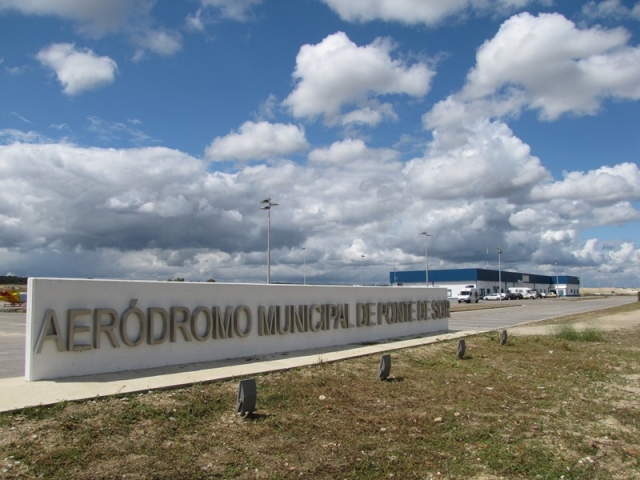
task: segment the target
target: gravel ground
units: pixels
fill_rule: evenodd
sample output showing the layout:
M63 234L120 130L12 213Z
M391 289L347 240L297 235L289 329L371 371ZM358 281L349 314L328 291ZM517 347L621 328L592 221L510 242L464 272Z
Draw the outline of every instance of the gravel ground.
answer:
M592 327L598 328L604 331L620 330L632 328L637 328L640 324L640 311L635 311L606 316L601 317L583 322L577 322L573 324L577 330ZM554 333L556 327L555 323L542 325L520 326L509 329L509 333L524 335L545 335Z

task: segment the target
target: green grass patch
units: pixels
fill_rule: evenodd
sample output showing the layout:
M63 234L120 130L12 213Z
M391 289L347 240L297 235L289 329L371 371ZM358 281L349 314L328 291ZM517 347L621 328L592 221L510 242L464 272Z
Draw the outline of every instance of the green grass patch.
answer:
M577 342L600 342L604 341L605 337L604 333L599 329L595 327L589 327L582 329L576 329L573 324L560 324L555 327L555 335L562 340Z

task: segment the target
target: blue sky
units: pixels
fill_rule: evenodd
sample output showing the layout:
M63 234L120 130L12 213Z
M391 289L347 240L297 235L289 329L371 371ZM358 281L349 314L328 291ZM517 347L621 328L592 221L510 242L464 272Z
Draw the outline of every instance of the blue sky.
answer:
M384 283L393 268L412 270L424 266L425 243L420 231L429 230L429 268L485 267L488 247L490 267L497 267L496 246L502 246L504 268L532 273L559 273L584 276L588 285L638 286L640 267L640 172L637 165L640 152L640 2L616 0L569 2L541 0L184 0L0 0L0 272L26 276L207 280L262 283L266 278L266 216L258 202L269 195L280 205L272 209L271 281L300 282L305 272L310 283L360 283Z

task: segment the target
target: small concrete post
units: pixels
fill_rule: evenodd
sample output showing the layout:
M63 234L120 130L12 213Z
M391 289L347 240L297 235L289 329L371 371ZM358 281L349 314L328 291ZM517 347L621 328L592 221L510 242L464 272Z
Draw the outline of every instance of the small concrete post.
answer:
M463 359L464 357L466 347L464 339L460 339L458 343L457 352L457 356L459 359Z
M253 413L256 409L257 390L255 377L251 379L247 379L239 381L236 409L239 414L243 416Z
M384 354L381 358L377 376L377 379L383 381L387 379L390 373L391 365L391 358L390 354Z

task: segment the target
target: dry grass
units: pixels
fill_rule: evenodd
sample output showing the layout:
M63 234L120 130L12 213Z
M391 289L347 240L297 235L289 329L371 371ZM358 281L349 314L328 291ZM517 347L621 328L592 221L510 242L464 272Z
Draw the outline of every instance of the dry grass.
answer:
M450 342L393 352L390 381L375 381L379 356L313 366L258 377L258 412L245 420L234 413L238 381L219 382L178 390L154 392L28 409L0 415L0 476L6 478L257 478L382 479L441 478L478 479L511 478L636 479L640 470L639 328L622 332L605 332L599 342L570 341L556 336L510 337L507 346L500 346L497 335L488 334L467 338L467 355L462 361L456 358L456 343Z

